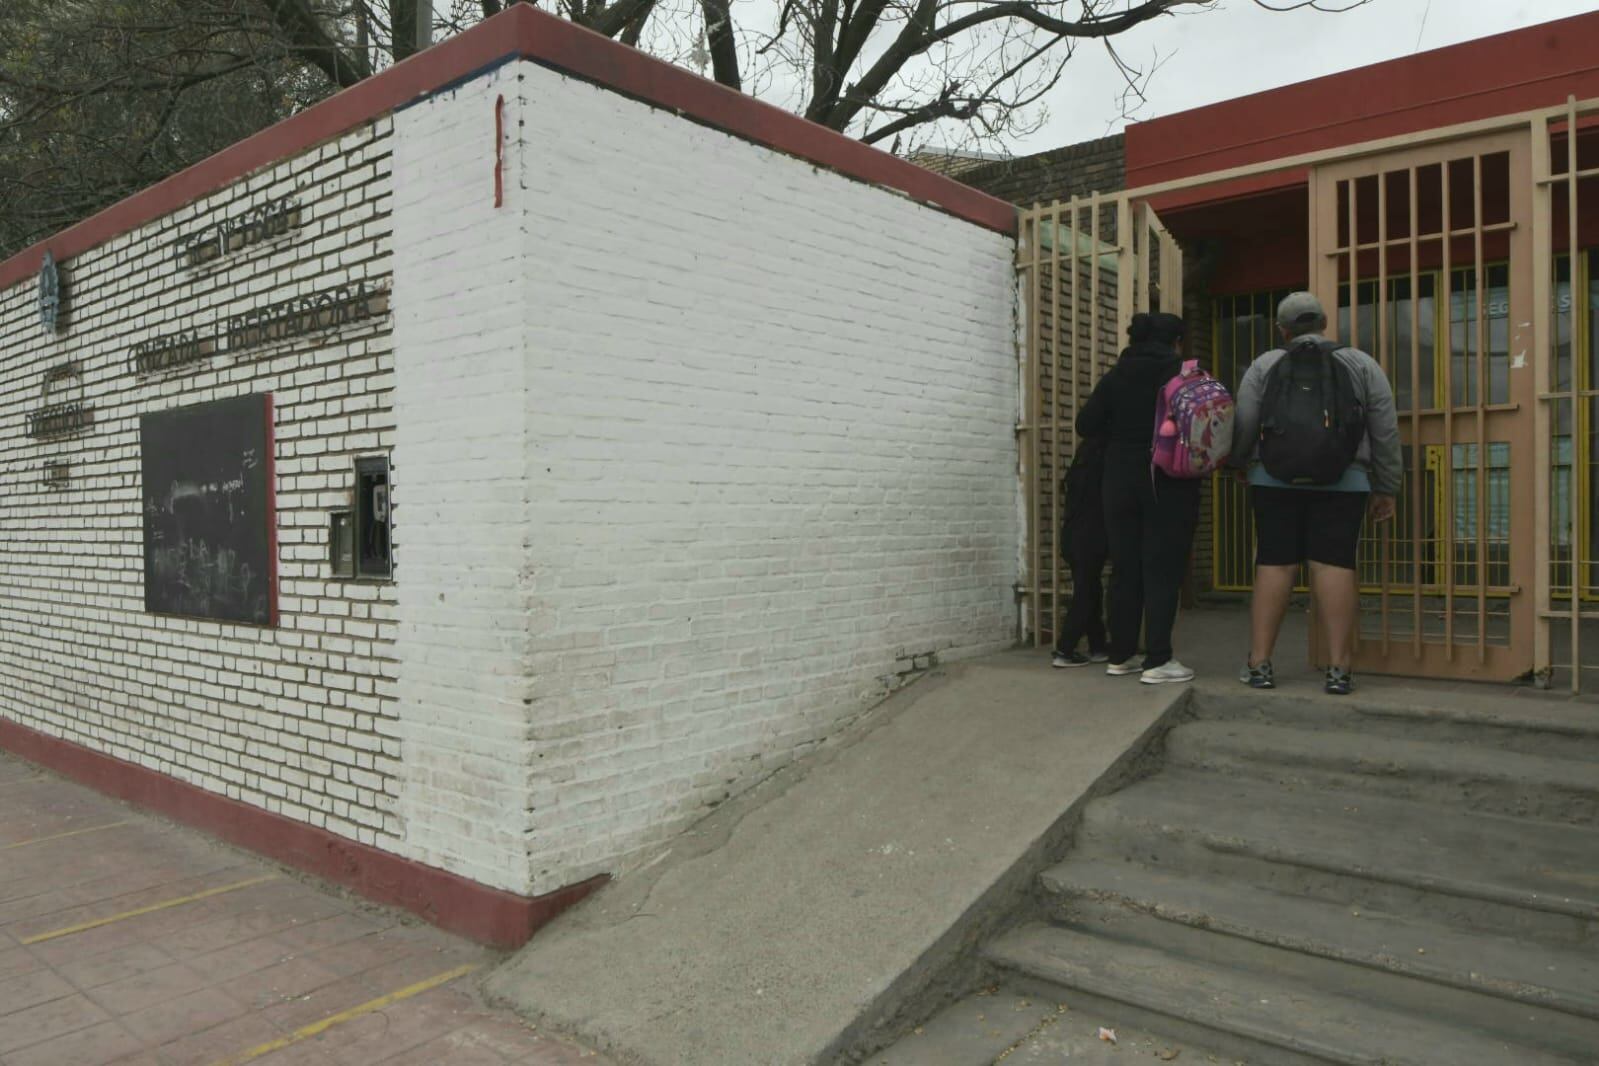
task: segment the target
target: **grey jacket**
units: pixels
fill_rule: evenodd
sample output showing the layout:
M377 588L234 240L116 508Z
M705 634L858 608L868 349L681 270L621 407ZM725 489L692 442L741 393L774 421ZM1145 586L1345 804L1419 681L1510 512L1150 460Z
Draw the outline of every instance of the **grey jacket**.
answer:
M1379 364L1369 354L1354 348L1342 347L1333 354L1349 372L1353 383L1365 406L1367 434L1357 453L1356 464L1368 471L1374 493L1397 496L1402 485L1403 461L1395 401L1391 387ZM1284 349L1278 348L1264 353L1251 363L1238 390L1236 405L1233 464L1246 469L1257 461L1262 415L1261 409L1269 372L1286 353ZM1319 342L1325 338L1311 333L1299 339Z

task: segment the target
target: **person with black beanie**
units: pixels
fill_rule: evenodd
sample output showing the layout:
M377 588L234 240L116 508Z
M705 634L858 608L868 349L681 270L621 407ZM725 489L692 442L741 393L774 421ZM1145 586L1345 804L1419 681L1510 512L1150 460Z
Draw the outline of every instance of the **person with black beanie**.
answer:
M1198 520L1201 481L1172 479L1152 466L1152 446L1157 398L1163 387L1179 372L1185 324L1179 316L1165 313L1136 314L1128 330L1129 344L1114 367L1105 374L1078 415L1077 430L1081 436L1106 439L1103 497L1112 568L1109 602L1109 676L1140 674L1144 684L1191 682L1195 672L1174 659L1172 639L1181 588ZM1146 644L1142 663L1134 662L1141 630Z

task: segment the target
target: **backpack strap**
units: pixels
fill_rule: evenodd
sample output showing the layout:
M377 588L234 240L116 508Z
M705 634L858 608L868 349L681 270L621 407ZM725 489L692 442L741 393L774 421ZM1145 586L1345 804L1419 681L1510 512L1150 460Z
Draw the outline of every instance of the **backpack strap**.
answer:
M1305 337L1299 337L1285 344L1283 349L1286 354L1292 354L1302 349L1314 347L1324 354L1331 355L1347 346L1338 341L1328 340L1311 340Z
M1322 394L1324 426L1329 429L1340 423L1335 375L1335 357L1333 353L1337 347L1331 342L1321 342L1316 346L1321 362Z
M1349 346L1337 341L1323 340L1315 344L1322 361L1322 380L1324 401L1330 405L1324 412L1327 428L1342 428L1345 421L1345 412L1338 399L1336 378L1339 368L1336 353Z

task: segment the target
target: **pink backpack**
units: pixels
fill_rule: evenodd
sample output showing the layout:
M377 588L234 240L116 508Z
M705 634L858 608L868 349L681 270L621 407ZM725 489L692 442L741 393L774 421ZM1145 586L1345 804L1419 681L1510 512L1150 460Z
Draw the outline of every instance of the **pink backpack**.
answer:
M1178 374L1166 384L1158 395L1151 465L1172 478L1195 479L1211 474L1228 459L1232 448L1235 410L1234 400L1226 388L1198 365L1197 360L1186 360Z

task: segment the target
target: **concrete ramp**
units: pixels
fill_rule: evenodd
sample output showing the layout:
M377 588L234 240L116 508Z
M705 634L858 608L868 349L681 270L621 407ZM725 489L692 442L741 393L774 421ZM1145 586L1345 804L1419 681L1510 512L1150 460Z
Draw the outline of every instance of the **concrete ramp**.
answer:
M652 868L620 880L543 932L489 979L489 991L538 1023L579 1036L623 1062L668 1066L744 1066L828 1061L842 1054L871 1050L896 1034L867 1027L966 971L957 966L1057 850L1085 798L1121 782L1165 716L1186 699L1182 686L1142 686L1136 677L1108 679L1102 669L1052 670L1038 653L1016 652L945 667L889 700L858 735L790 769L707 819Z

